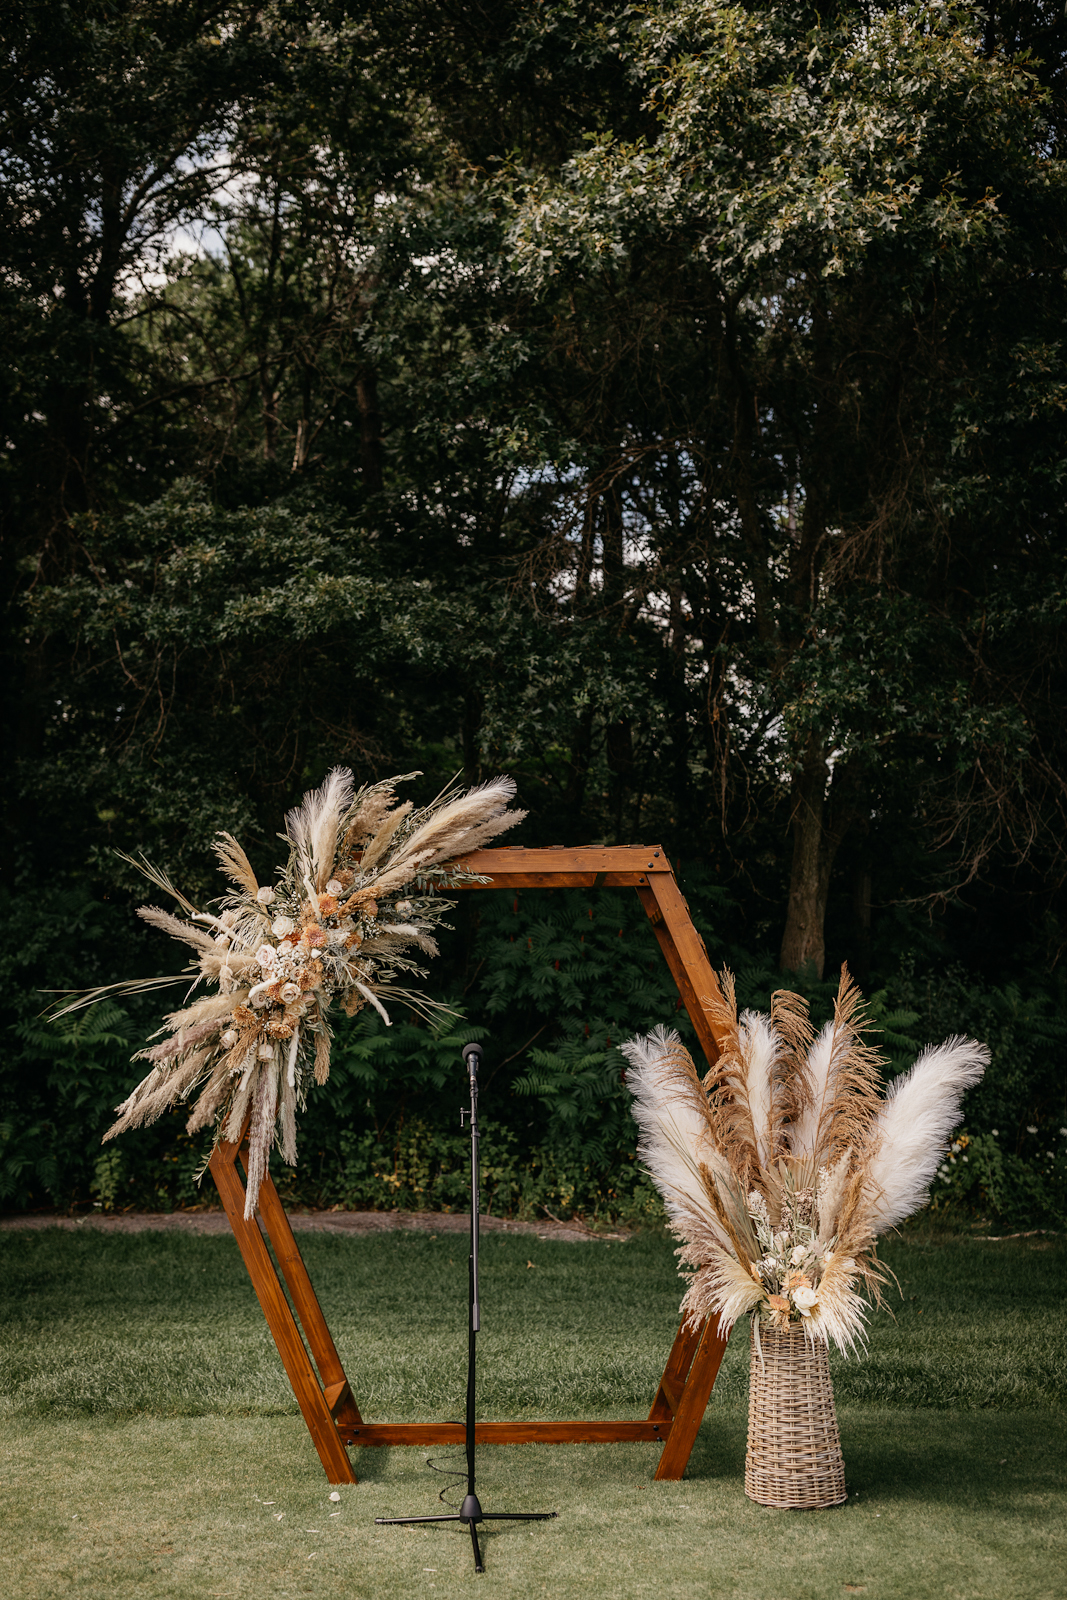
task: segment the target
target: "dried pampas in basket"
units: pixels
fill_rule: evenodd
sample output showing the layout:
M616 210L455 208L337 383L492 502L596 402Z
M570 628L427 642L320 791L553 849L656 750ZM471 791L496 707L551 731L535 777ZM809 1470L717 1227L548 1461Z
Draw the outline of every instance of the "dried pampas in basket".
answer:
M369 1004L390 1024L387 1003L401 1002L429 1017L448 1010L396 980L427 973L411 953L437 954L434 929L454 903L440 896L439 889L484 880L464 869L460 859L518 823L527 813L507 809L516 792L513 780L504 776L464 793L452 785L422 810L396 800L397 777L356 790L351 772L338 767L285 818L289 857L272 884L260 884L243 848L229 833L218 834L214 850L233 888L207 910L201 910L145 859L125 858L179 905L179 914L146 905L138 912L145 921L191 946L196 957L184 973L170 978L124 982L84 993L52 1011L57 1017L106 996L187 980L214 990L166 1016L160 1040L139 1054L152 1068L123 1104L105 1139L157 1119L165 1109L196 1097L188 1123L190 1133L214 1125L215 1139L238 1140L247 1124L249 1143L245 1216L252 1218L273 1145L289 1165L297 1162L296 1120L312 1084L325 1085L330 1071L330 1007L336 1002L350 1016Z
M880 1306L886 1276L876 1258L875 1239L923 1205L966 1089L979 1081L990 1057L985 1046L957 1036L929 1049L883 1093L880 1056L862 1040L867 1021L861 996L843 968L833 1019L815 1036L803 997L781 990L772 997L770 1014L737 1013L732 975L723 972L720 995L704 1001L721 1043L721 1055L702 1082L677 1034L660 1028L623 1046L640 1134L638 1152L664 1200L690 1282L681 1307L693 1324L714 1316L723 1335L745 1314L753 1320L747 1493L761 1504L812 1508L844 1500L843 1466L826 1355L830 1342L847 1355L863 1343L869 1300Z

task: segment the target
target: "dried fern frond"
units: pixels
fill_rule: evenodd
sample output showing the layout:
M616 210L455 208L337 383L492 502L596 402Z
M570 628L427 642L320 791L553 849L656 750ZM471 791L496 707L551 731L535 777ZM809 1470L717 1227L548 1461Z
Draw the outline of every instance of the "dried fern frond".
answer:
M738 1049L738 1019L734 976L727 967L718 976L718 982L711 992L701 995L701 1003L713 1031L720 1050L720 1056L736 1056ZM715 1069L714 1065L704 1081L706 1089L710 1090L714 1083Z

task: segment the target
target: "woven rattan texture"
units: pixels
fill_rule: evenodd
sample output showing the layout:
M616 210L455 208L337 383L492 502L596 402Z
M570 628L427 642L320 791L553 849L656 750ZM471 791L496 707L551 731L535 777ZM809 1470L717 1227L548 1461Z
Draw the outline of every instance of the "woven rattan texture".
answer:
M799 1326L782 1329L760 1328L761 1358L752 1329L751 1346L749 1431L746 1460L745 1491L749 1498L764 1506L795 1509L815 1509L841 1504L846 1498L843 1462L826 1346L820 1342L813 1350Z

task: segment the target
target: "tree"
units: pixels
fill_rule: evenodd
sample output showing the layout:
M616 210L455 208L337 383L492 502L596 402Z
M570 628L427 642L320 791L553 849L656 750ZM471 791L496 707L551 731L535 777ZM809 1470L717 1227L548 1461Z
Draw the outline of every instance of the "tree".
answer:
M981 411L1011 363L998 332L1007 310L1012 343L1048 345L1062 313L1063 169L1044 152L1045 96L1024 69L983 55L973 15L934 5L869 18L845 9L799 18L770 7L731 8L697 2L662 8L643 25L636 47L661 125L655 142L597 139L555 178L521 175L510 244L514 272L557 308L557 350L574 349L591 330L581 313L595 299L615 334L605 432L614 440L607 477L623 492L685 599L670 614L707 689L713 720L735 725L738 737L719 741L718 760L751 759L786 782L793 844L782 966L823 968L825 907L835 855L846 832L873 804L896 804L916 764L921 782L943 792L945 768L1025 764L1036 751L1024 698L1011 690L984 638L995 551L998 589L1021 595L1034 558L1055 570L1055 528L1017 506L1014 521L1027 556L1019 567L989 514L962 519L956 493L967 476L957 424L966 395ZM634 607L650 595L648 563L631 573ZM677 488L673 517L662 489L671 475Z

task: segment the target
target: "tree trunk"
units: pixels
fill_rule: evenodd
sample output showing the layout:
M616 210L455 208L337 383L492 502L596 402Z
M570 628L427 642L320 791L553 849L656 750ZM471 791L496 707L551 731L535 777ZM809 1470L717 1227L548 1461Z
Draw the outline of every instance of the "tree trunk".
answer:
M265 363L261 361L260 365L259 380L263 429L263 457L266 462L275 462L277 454L278 410L279 391L275 389Z
M787 915L780 956L782 970L797 972L808 966L821 978L825 968L825 915L832 869L839 847L857 811L857 775L842 763L831 772L824 741L812 733L808 739L801 768L794 780L792 826L794 843Z

